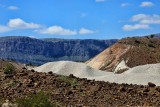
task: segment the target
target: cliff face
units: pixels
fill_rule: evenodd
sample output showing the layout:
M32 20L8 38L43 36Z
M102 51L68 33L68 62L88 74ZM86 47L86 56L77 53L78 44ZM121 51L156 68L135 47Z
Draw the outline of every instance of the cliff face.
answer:
M75 40L55 39L43 39L43 40L26 37L1 37L0 40L0 58L16 60L17 61L25 63L29 63L30 62L36 64L42 64L51 61L65 60L78 61L85 61L93 57L102 51L106 48L110 46L116 42L118 40L90 40L92 39L84 40Z

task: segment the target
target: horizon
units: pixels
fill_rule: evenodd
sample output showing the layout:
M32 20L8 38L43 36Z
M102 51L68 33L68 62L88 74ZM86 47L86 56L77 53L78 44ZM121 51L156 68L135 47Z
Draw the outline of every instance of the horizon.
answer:
M23 0L25 1L18 0L14 1L8 0L0 0L0 13L1 11L0 20L0 37L9 36L20 36L22 35L39 39L47 38L68 39L119 39L127 37L148 35L160 33L159 29L160 27L160 15L159 8L160 4L159 0L141 0L137 1L123 0L89 0L85 1L79 0L58 0L60 1L54 0L39 1L37 0Z
M156 33L158 34L150 34L146 35L132 36L128 36L117 39L117 38L104 39L98 38L60 38L56 37L58 38L54 37L50 37L46 38L48 37L44 38L46 37L42 38L38 38L31 36L24 36L26 35L22 36L23 35L19 36L14 35L16 36L7 35L9 36L0 36L0 38L14 37L24 37L28 38L26 37L33 39L37 39L41 40L46 39L59 39L64 40L62 39L67 40L120 40L126 38L130 37L128 38L136 37L142 37L154 35L157 36L158 35L159 37L160 33Z

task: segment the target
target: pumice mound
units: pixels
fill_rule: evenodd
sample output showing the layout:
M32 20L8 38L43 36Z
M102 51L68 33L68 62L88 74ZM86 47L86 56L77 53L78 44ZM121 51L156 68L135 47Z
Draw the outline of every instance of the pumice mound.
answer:
M103 71L97 70L90 67L83 63L79 63L70 61L59 61L55 62L50 62L36 68L34 68L35 71L42 72L47 72L52 71L54 73L62 75L69 76L71 74L72 74L77 77L83 78L94 77L107 75L107 73Z
M57 62L50 62L35 68L34 69L35 71L42 72L47 72L51 71L54 73L67 76L71 74L72 74L77 77L82 78L86 78L91 80L95 79L97 81L103 81L108 82L106 81L113 83L113 82L118 83L136 84L139 85L147 85L149 81L157 85L158 86L160 86L160 63L156 64L149 64L141 66L137 66L137 67L130 68L126 71L120 74L118 74L111 72L102 71L94 69L90 67L83 63L80 63L68 61L59 61Z

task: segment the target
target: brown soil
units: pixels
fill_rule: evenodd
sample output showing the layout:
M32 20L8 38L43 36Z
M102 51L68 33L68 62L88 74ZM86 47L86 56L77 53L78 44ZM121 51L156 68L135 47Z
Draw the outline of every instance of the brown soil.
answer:
M144 37L146 38L132 38L124 39L121 41L119 41L119 43L124 44L131 45L134 47L130 49L130 50L125 53L127 54L122 55L120 59L122 59L122 58L126 60L128 59L128 62L126 64L130 67L136 67L134 66L149 64L160 63L160 39L154 38L148 38Z
M71 75L68 77L52 74L41 73L30 71L24 69L20 72L18 72L12 77L10 77L0 78L0 101L3 99L7 99L11 101L15 101L17 98L21 98L26 96L31 93L35 94L41 91L47 93L50 98L52 102L57 103L61 106L68 106L81 107L83 106L88 107L92 106L93 107L99 107L128 106L160 106L160 87L156 87L154 84L150 83L149 82L149 86L130 85L124 84L120 84L104 82L100 82L91 80L75 78L75 77Z
M119 41L117 43L110 47L105 50L101 53L95 57L91 59L92 60L86 62L88 65L94 68L104 70L110 71L114 71L114 69L118 63L119 63L123 60L125 61L127 66L132 67L136 67L134 66L149 64L160 63L160 39L156 38L142 37L144 38L126 38Z
M13 65L16 69L16 70L21 71L24 66L23 64L15 62L16 61L12 61L1 59L0 60L0 70L3 70L3 66L4 67L9 64Z

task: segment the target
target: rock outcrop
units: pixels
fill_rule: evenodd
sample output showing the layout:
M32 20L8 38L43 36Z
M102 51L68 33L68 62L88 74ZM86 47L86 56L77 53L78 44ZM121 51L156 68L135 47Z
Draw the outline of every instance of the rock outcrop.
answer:
M121 68L119 64L120 64L127 67L125 69L123 66L123 70L122 69L118 69L122 71L119 71L121 72L129 67L133 67L141 65L149 64L160 63L160 40L159 38L143 37L136 37L138 38L133 37L131 38L126 38L119 41L115 44L102 52L95 57L88 61L86 63L90 66L97 69L110 71L114 72L117 66L118 66ZM124 61L124 63L123 64L120 62ZM117 70L116 72L118 72Z

